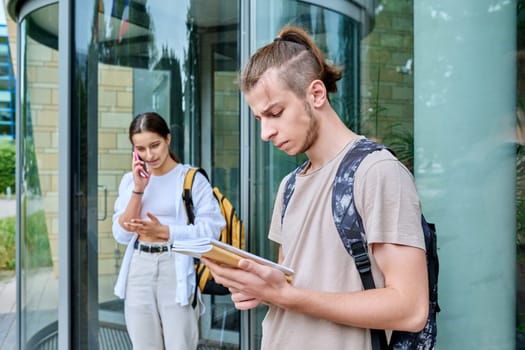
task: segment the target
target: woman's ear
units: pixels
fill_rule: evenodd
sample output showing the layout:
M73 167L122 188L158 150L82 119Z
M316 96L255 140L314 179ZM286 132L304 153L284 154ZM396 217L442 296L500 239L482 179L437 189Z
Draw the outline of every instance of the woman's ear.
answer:
M310 83L308 91L308 98L311 99L313 107L318 108L322 106L326 103L327 99L327 93L326 88L324 84L321 80L316 79Z
M168 145L170 144L171 140L171 134L167 134L166 137L166 141Z

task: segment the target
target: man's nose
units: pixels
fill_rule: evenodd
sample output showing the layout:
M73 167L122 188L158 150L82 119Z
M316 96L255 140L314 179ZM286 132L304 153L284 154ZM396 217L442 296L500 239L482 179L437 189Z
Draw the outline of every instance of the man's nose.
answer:
M264 118L260 120L261 138L264 141L269 141L275 136L276 132L276 130L271 121L266 119L267 118Z

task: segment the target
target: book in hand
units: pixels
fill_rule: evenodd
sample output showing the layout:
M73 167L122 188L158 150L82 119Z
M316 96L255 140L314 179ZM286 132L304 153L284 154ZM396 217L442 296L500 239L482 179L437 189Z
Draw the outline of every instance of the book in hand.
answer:
M213 238L200 238L202 239L188 240L180 240L172 242L172 251L198 258L203 256L219 263L234 267L237 267L239 260L243 258L250 259L258 263L275 268L281 271L285 274L288 281L291 282L294 271L287 267L243 250L237 248Z

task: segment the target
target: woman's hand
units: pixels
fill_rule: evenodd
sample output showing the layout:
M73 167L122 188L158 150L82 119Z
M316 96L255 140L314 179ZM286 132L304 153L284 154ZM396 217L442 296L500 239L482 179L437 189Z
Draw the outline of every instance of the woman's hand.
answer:
M134 157L132 165L132 171L134 183L134 190L138 192L143 192L149 181L150 176L146 169L145 162L139 159L135 158Z
M161 241L169 241L169 226L161 224L157 217L150 213L146 213L150 220L137 219L132 219L128 222L124 223L129 231L137 232L138 236L138 239L144 241L156 242Z

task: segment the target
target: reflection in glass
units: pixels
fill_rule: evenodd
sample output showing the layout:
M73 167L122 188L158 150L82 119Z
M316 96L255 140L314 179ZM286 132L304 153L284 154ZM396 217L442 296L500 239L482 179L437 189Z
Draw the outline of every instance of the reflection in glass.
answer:
M20 140L22 156L22 182L20 186L20 222L21 226L20 267L22 271L21 278L19 282L21 293L19 302L21 306L21 344L36 344L49 333L49 329L57 330L58 284L58 160L58 126L56 120L58 108L58 68L57 51L34 40L30 36L35 29L30 15L21 22L20 30L21 50L20 61L22 94L21 98L20 125L21 135Z
M13 67L13 63L6 24L0 24L0 138L8 140L13 142L15 137L15 93L16 87Z
M132 117L145 111L156 111L167 119L172 131L172 148L185 162L201 166L208 172L214 185L218 187L239 207L239 132L238 90L235 82L238 63L238 21L237 0L213 2L199 0L180 3L129 1L98 1L96 27L92 39L83 38L77 49L79 62L87 59L81 54L88 51L91 43L96 42L97 71L98 83L94 91L88 91L88 105L96 102L98 119L98 146L94 153L98 158L98 273L99 321L124 326L123 303L113 295L113 287L119 270L125 247L114 242L111 231L112 204L116 199L120 177L130 169L131 146L128 139L128 127ZM221 346L234 349L239 347L240 327L239 312L235 310L228 296L216 297L204 296L207 311L200 319L201 346ZM78 18L90 10L87 5L78 5L86 7L78 12ZM176 198L181 194L168 194Z

